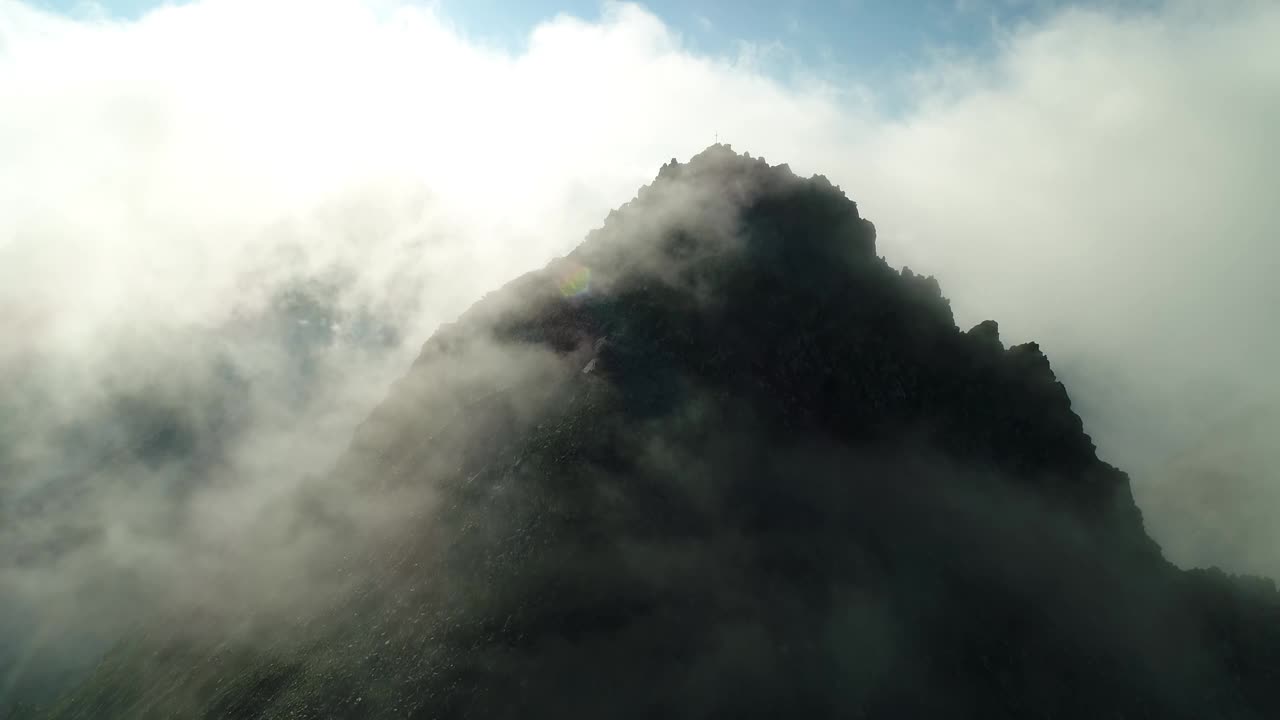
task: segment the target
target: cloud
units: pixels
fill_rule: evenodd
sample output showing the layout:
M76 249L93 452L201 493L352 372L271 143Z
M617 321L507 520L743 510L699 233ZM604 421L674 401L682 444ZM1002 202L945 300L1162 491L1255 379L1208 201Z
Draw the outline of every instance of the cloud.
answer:
M1200 506L1167 501L1186 486L1161 483L1166 461L1254 402L1276 406L1280 335L1269 331L1280 300L1269 273L1280 264L1271 198L1280 170L1266 150L1280 111L1280 11L1268 3L1168 4L1141 13L1067 9L1001 34L995 55L925 63L905 83L909 110L893 117L878 112L874 91L807 76L785 85L768 72L769 52L714 58L689 51L677 32L637 5L608 3L597 22L561 15L536 27L518 54L470 40L431 8L411 3L208 0L154 10L135 21L61 17L0 0L0 325L0 368L13 392L1 461L6 519L23 509L25 522L0 532L7 564L37 538L82 538L61 560L0 569L0 592L21 587L27 613L71 587L98 588L122 568L143 574L185 562L195 545L174 543L173 524L194 517L204 561L234 553L250 518L262 519L331 462L434 328L507 280L567 251L671 157L687 158L715 137L806 174L821 172L843 187L879 228L879 247L889 260L939 277L962 325L996 317L1007 342L1038 339L1053 359L1105 456L1130 470L1160 540L1175 541L1181 561L1232 563L1235 555L1186 542L1200 524L1231 525ZM177 418L198 444L219 437L218 464L195 468L167 457L143 423L101 436L72 459L60 457L70 434L118 416L123 397L131 417ZM69 475L93 478L92 492L68 498L40 493ZM169 491L193 472L222 484L211 496ZM128 462L94 477L95 453L126 452ZM209 435L223 411L252 431ZM1280 508L1274 464L1258 501ZM1236 569L1280 571L1280 559L1267 555ZM1259 458L1263 447L1232 450Z
M885 128L872 149L881 173L853 192L878 224L889 254L937 273L963 322L991 315L1015 338L1039 338L1063 374L1104 455L1134 472L1140 498L1156 508L1168 468L1164 464L1217 424L1257 403L1276 407L1280 385L1270 370L1280 358L1280 336L1266 331L1266 315L1280 300L1269 275L1280 263L1266 188L1276 180L1276 168L1263 151L1265 127L1280 114L1280 57L1264 40L1280 29L1280 13L1270 6L1237 4L1211 14L1188 6L1171 6L1161 13L1114 16L1073 10L1009 37L997 63L954 74L910 118ZM1183 554L1174 559L1235 565L1239 553ZM1273 465L1261 501L1275 508L1278 476ZM1175 540L1182 529L1156 518L1160 539ZM1280 573L1275 557L1239 569Z

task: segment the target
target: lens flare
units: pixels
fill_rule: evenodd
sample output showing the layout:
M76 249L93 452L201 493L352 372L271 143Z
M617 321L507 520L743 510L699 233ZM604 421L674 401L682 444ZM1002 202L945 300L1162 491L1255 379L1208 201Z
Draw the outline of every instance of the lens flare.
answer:
M590 269L580 264L572 263L559 276L558 286L562 295L567 298L574 298L582 296L589 292L591 275Z

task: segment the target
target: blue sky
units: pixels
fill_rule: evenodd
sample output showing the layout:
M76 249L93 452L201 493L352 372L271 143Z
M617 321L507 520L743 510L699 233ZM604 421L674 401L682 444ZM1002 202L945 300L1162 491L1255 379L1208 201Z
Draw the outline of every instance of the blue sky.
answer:
M1041 20L1065 8L1086 6L1137 10L1159 6L1160 0L799 0L785 4L764 0L648 0L640 3L680 34L683 44L702 54L735 56L746 43L765 50L769 73L784 77L797 68L835 82L853 81L891 99L898 79L938 55L988 56L1002 31ZM437 7L470 38L518 53L534 25L563 13L591 20L599 17L606 0L423 0ZM113 18L134 18L173 0L33 0L29 4L69 14L100 12Z

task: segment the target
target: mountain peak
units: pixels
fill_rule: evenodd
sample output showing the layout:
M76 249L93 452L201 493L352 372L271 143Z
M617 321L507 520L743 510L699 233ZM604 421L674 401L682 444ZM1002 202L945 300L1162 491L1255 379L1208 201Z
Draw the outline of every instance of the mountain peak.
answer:
M1272 681L1280 646L1277 597L1217 574L1181 574L1166 563L1146 534L1124 473L1100 461L1048 359L1034 342L1004 348L993 320L961 333L936 278L892 268L875 253L875 228L837 187L715 144L682 164L673 160L569 254L493 293L427 341L411 369L363 426L330 482L357 489L361 507L385 495L396 503L365 541L332 564L351 591L289 642L295 653L250 644L234 670L192 660L188 687L213 707L273 716L414 717L948 717L1271 716L1280 706ZM126 652L76 699L103 717L140 715L126 698L170 695L170 676L141 673ZM342 509L317 510L315 523Z

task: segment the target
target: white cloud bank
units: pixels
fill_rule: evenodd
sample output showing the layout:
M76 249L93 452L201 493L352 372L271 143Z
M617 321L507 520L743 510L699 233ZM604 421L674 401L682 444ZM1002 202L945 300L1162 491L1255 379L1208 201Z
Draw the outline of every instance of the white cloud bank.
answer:
M671 157L687 158L719 135L737 148L838 182L877 225L887 259L939 277L963 326L991 316L1001 321L1006 342L1040 340L1062 373L1105 456L1134 472L1140 501L1155 509L1172 491L1156 470L1222 420L1255 404L1275 406L1280 352L1276 189L1279 185L1280 8L1270 3L1170 4L1155 12L1121 16L1070 10L1003 36L995 59L925 68L915 79L910 112L894 119L878 116L864 89L822 84L782 86L749 60L697 57L662 22L636 5L608 5L598 22L559 17L533 30L526 51L512 55L471 41L426 7L392 1L205 0L152 12L136 21L70 20L0 0L0 372L18 372L36 362L58 374L57 422L75 418L106 372L122 374L115 348L122 337L151 337L163 353L171 333L194 327L223 328L296 279L347 273L339 303L388 315L407 341L373 358L349 350L329 358L334 389L306 416L261 412L278 432L245 451L244 468L260 468L289 447L322 466L434 328L501 283L568 250ZM1234 563L1230 549L1210 557L1188 526L1209 517L1187 512L1148 518L1180 561ZM1261 465L1271 473L1256 499L1280 511L1277 465ZM1280 562L1269 552L1235 568L1280 574ZM1251 541L1280 545L1280 532Z

